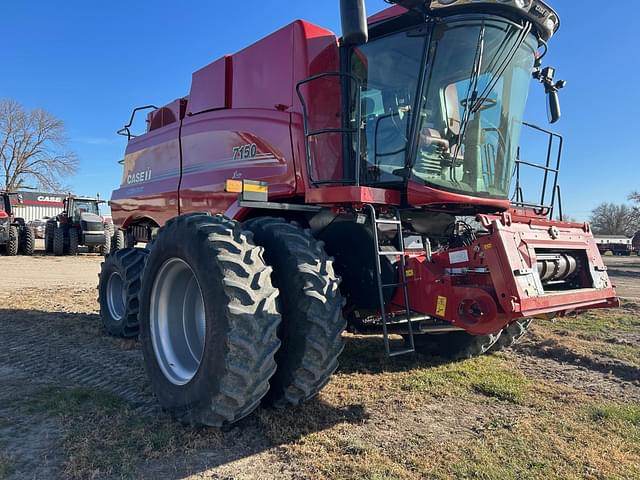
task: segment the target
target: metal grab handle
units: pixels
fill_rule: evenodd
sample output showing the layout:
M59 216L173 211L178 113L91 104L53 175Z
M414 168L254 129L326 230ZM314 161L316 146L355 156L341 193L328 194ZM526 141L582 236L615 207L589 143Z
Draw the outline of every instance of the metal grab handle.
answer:
M140 111L152 109L153 110L158 110L158 107L154 105L147 105L145 106L137 107L133 110L128 124L127 124L121 129L116 132L118 135L127 136L128 140L131 140L131 138L135 138L135 135L131 134L130 128L132 125L136 114Z

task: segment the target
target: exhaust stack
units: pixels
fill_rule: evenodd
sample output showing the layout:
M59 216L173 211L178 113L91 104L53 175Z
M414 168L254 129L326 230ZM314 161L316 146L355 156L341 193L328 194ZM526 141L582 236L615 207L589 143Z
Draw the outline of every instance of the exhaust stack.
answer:
M366 11L365 0L341 0L340 4L341 14L342 33L343 37L342 42L344 46L357 46L368 42L368 28Z

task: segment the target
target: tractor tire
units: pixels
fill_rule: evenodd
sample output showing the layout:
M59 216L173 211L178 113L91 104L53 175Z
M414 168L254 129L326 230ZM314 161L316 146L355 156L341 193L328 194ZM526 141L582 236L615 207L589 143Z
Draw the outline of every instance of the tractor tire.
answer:
M219 215L191 214L172 219L161 228L147 258L140 293L140 336L146 367L152 387L161 405L184 424L220 427L232 424L252 413L269 390L269 380L276 371L275 355L280 345L277 333L281 318L277 308L278 291L271 283L272 268L266 266L262 258L262 249L252 242L250 232L244 231L241 224Z
M110 229L105 229L105 242L104 244L99 246L98 248L98 252L105 257L110 254L111 250L111 243L112 237L110 233Z
M56 225L53 229L53 254L56 256L60 256L64 255L65 251L65 234L64 229Z
M125 238L124 233L121 229L116 229L111 239L110 252L113 253L117 251L125 248Z
M20 241L19 240L19 228L15 225L10 225L8 235L8 241L6 245L6 254L9 256L15 256L18 254Z
M282 219L268 218L253 219L245 223L245 227L252 232L255 243L265 249L264 257L267 264L273 268L272 281L280 291L279 304L282 320L278 334L282 344L276 356L277 371L270 381L270 390L263 402L279 408L299 404L317 395L326 384L338 366L338 358L344 347L342 333L347 326L342 311L344 301L339 290L340 281L333 268L333 260L325 253L322 242L318 241L307 231Z
M53 253L54 227L50 225L46 225L45 230L45 254L49 254Z
M476 336L463 332L452 332L448 333L434 335L424 334L414 336L415 347L417 352L431 356L436 356L455 361L468 359L480 356L489 352L499 339L501 335L501 331L495 334L480 336Z
M34 252L35 246L35 235L33 229L29 227L25 226L22 230L21 240L20 245L20 254L27 256L32 256Z
M101 266L98 289L99 293L98 301L100 305L100 315L106 331L113 336L125 338L134 338L138 336L139 328L138 318L139 306L139 295L143 270L149 251L144 249L122 249L108 256Z
M68 232L68 254L72 256L77 256L79 248L79 230L76 228L70 228Z
M490 352L496 352L510 348L519 342L527 333L534 319L522 319L514 322L510 325L502 330L500 337L496 343L490 348Z

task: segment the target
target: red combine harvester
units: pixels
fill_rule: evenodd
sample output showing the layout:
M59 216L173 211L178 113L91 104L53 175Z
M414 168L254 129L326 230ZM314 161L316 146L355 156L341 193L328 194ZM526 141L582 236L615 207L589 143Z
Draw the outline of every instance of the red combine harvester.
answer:
M160 108L138 107L122 133L129 137L122 184L110 200L115 224L126 234L127 244L150 243L149 249L124 248L109 256L102 269L99 287L102 319L110 334L140 337L151 382L161 404L183 422L217 426L232 423L249 414L262 401L275 406L295 405L318 394L336 368L344 331L382 335L388 356L417 351L460 359L510 346L524 334L533 318L547 319L583 310L619 305L589 225L552 220L562 215L558 179L563 137L522 122L532 73L548 93L550 121L560 118L558 91L564 86L542 62L549 41L560 25L558 15L541 0L397 0L394 6L366 20L363 0L342 3L343 36L299 20L237 54L226 56L194 73L189 95ZM548 146L547 162L537 163L518 158L522 125L536 129ZM540 201L525 202L521 172L529 166L545 175ZM149 108L146 133L132 136L134 114Z

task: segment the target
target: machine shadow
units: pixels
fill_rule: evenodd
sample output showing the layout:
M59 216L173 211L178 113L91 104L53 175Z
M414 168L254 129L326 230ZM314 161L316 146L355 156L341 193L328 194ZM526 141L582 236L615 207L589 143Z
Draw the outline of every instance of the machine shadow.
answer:
M299 406L282 410L261 406L245 419L227 429L181 426L157 405L144 371L143 358L137 341L119 339L108 336L101 325L99 316L93 313L48 312L36 310L0 309L0 384L19 385L12 394L24 399L26 403L50 387L77 388L113 395L122 399L125 412L114 413L114 424L123 420L116 415L126 415L147 431L156 427L170 433L172 454L160 461L156 455L141 455L135 478L179 478L229 464L296 441L304 436L329 429L339 424L363 424L369 417L363 404L331 404L319 397ZM74 437L79 444L90 441L91 420L79 418L75 421L87 423L86 436L78 435ZM11 413L17 424L26 420L33 414L27 410ZM117 450L130 442L129 438L116 436L116 442L110 446ZM0 443L11 446L15 439L5 438L0 433ZM56 412L42 412L38 415L55 417ZM16 458L20 464L24 459Z
M419 353L405 355L388 359L385 353L383 341L381 336L365 336L345 335L345 348L340 358L339 373L365 373L372 374L388 372L404 372L419 368L427 368L436 367L448 363L453 363L454 361L435 356L431 356ZM407 347L402 339L391 337L390 342L390 347L393 352Z

